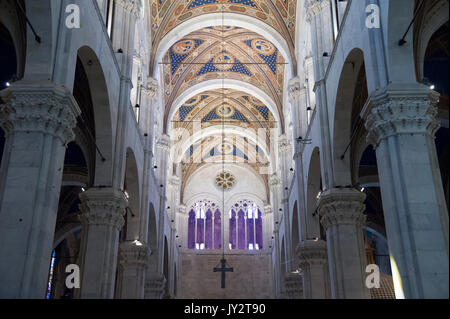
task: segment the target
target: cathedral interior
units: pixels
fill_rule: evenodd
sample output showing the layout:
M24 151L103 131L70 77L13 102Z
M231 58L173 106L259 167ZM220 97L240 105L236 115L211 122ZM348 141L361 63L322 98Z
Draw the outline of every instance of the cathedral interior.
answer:
M448 233L449 163L449 1L443 0L0 0L0 299L445 299L449 297Z

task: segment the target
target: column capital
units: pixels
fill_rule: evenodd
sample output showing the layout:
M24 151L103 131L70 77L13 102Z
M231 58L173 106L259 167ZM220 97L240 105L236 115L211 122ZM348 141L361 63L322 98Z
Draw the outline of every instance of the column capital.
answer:
M264 205L264 215L272 213L272 207L270 205L266 205L265 207Z
M134 241L126 241L119 244L119 261L122 266L132 266L139 268L143 268L147 267L151 251L150 247L145 244L141 243L141 245L137 245Z
M292 103L298 100L298 99L303 88L301 84L300 78L297 76L289 80L288 87L288 94L290 102Z
M161 299L162 295L163 295L164 289L166 283L166 279L162 273L151 272L146 274L145 293L145 298L148 299Z
M429 134L432 138L440 126L437 116L438 111L436 106L439 99L439 94L425 85L418 83L410 84L392 84L382 89L375 91L368 99L361 113L361 117L365 120L365 126L368 131L367 141L377 147L382 140L394 135L405 134Z
M125 10L131 13L137 17L139 16L140 9L142 5L141 0L115 0L117 4L121 5Z
M269 184L270 188L274 188L279 186L281 182L280 183L280 179L276 174L272 174L269 178Z
M288 140L285 134L284 134L279 137L278 144L279 151L282 153L284 153L288 151L291 145Z
M166 134L163 134L160 138L157 143L158 147L162 149L167 152L171 151L170 150L171 142L170 136Z
M7 135L17 131L28 132L39 132L52 135L60 140L65 145L74 139L75 135L73 131L77 123L76 117L82 114L77 103L69 90L64 87L50 82L28 83L21 81L12 84L10 87L1 92L1 97L6 103L0 105L0 125L4 130Z
M81 202L80 209L82 213L80 218L83 225L103 225L115 227L119 230L124 226L124 217L128 203L126 196L123 191L112 188L95 188L95 187L79 194Z
M327 264L328 260L327 251L327 245L325 241L318 239L320 240L306 240L302 241L297 245L296 250L296 254L299 261L299 267L303 269L303 268L311 266L315 266L319 265L321 266Z
M309 23L312 19L312 18L321 13L324 9L328 8L330 4L330 0L306 0L305 2L305 6L307 14L307 20Z
M148 95L150 98L154 98L157 96L158 88L158 83L156 79L150 77L148 78L147 79L147 83L142 89L144 94Z
M285 285L285 289L286 297L289 299L301 299L303 295L303 286L302 282L303 282L301 274L296 272L292 273L293 272L287 272L284 279Z
M326 229L333 225L351 224L360 225L362 226L365 222L366 216L362 214L365 209L364 201L366 197L365 194L352 188L332 188L334 189L327 190L321 193L318 202L318 210L321 217L321 223L324 227Z

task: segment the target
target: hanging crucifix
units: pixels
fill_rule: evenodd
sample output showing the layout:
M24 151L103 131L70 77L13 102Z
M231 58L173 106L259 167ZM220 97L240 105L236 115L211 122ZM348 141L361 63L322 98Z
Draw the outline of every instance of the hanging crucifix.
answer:
M225 278L226 272L233 272L233 268L231 267L226 268L226 259L222 258L220 262L221 263L221 267L219 268L216 267L212 270L215 272L221 272L221 288L224 289L225 287Z

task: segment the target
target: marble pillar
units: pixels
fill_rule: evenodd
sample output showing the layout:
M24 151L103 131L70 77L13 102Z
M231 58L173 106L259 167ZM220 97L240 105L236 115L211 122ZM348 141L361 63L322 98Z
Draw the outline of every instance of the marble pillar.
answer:
M117 267L119 238L119 232L122 228L124 224L124 216L127 205L127 200L123 191L107 187L103 188L91 188L79 195L81 202L80 209L82 212L81 218L82 226L81 253L81 289L80 298L87 298L106 299L114 297L115 280Z
M302 275L302 283L303 299L329 299L330 297L329 275L327 251L327 244L322 240L303 240L298 245L296 249L297 259L298 259L300 271Z
M397 298L448 298L449 279L448 254L448 214L441 179L434 138L435 133L439 127L436 104L438 100L438 94L422 84L392 84L373 93L369 98L361 114L365 121L365 125L369 133L368 139L376 149L377 160L385 221L395 288Z
M121 242L119 249L119 261L121 269L122 281L120 295L120 299L144 299L145 280L145 276L147 268L149 256L151 252L150 248L143 243L131 241Z
M364 202L365 198L365 194L352 188L342 188L340 189L333 189L322 192L318 202L318 208L321 218L321 222L326 232L331 291L332 298L337 299L362 299L369 298L369 292L365 284L365 279L366 275L365 271L366 263L365 248L362 227L367 217L363 213L365 207Z
M35 83L16 82L2 92L2 98L5 104L0 104L0 124L5 132L6 140L1 169L0 194L0 274L0 298L44 298L45 296L51 257L66 146L74 137L73 129L76 125L76 118L81 112L69 90L49 82Z

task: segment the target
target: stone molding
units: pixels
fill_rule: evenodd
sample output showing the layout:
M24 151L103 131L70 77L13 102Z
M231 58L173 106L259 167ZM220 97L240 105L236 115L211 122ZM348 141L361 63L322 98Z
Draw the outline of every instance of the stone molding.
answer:
M336 188L322 192L318 201L318 210L321 217L320 221L326 230L331 226L335 225L350 224L358 225L362 227L365 223L366 217L363 213L365 209L364 201L366 197L365 194L352 188L343 188L341 189Z
M149 256L151 255L151 251L150 247L142 243L142 245L138 246L132 241L126 241L119 244L119 261L121 265L125 267L129 266L143 269L146 268L149 262Z
M6 104L0 104L0 125L8 135L14 132L41 132L45 134L49 134L61 140L64 146L75 138L74 128L77 126L77 118L81 113L79 107L71 93L68 89L49 82L45 83L28 83L18 82L13 84L7 89L2 91L1 95Z
M124 224L124 217L128 203L127 199L123 191L116 189L104 187L106 188L91 188L79 195L81 201L80 208L82 212L80 219L83 225L101 225L113 227L120 231Z
M326 265L328 261L327 250L327 243L322 240L304 240L299 243L296 248L296 253L299 263L299 267L303 269L303 268L313 266L321 266Z
M365 126L368 132L367 141L377 147L382 140L394 135L405 134L427 134L433 137L440 126L437 116L438 110L436 107L439 99L439 94L426 86L418 83L413 84L391 85L382 89L375 91L368 99L361 113L361 117L365 120Z

